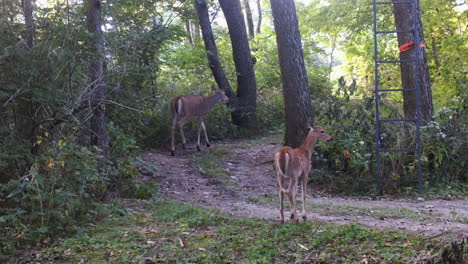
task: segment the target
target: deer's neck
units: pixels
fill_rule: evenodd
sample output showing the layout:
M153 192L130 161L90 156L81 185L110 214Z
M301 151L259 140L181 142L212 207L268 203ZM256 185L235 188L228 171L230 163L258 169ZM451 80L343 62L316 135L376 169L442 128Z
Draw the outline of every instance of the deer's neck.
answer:
M216 94L209 97L206 97L206 100L205 101L207 110L210 110L214 105L220 101L220 97Z
M315 146L317 142L317 139L312 132L306 137L306 138L304 142L300 147L301 148L308 152L310 158L314 150Z

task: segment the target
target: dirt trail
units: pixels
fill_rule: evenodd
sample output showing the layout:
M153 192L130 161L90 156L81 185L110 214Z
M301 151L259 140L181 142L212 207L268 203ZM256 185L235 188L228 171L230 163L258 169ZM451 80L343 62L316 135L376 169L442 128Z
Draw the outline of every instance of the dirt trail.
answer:
M279 142L279 138L269 138L258 141L230 141L216 142L215 147L225 146L229 149L224 161L224 168L229 172L229 176L221 181L214 180L200 172L198 167L191 159L196 150L179 151L174 158L167 152L150 151L141 157L144 161L155 164L159 168L157 173L152 173L146 169L142 170L143 180L156 182L163 197L206 207L218 209L233 216L248 217L270 220L275 220L279 218L277 197L276 178L272 163L272 154L279 145L270 142ZM365 200L347 197L329 197L318 194L309 185L308 198L308 219L323 221L328 223L341 224L358 223L366 227L395 230L404 230L415 233L448 238L461 238L468 237L468 199L446 200L433 200L418 202L399 200Z

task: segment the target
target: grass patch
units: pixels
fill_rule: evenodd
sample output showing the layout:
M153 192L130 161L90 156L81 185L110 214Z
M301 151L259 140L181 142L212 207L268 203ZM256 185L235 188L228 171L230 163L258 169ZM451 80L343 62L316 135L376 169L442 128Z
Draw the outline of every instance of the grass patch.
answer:
M381 263L410 263L419 255L431 254L438 240L397 231L380 231L369 229L356 225L333 226L322 222L309 222L298 224L280 224L276 222L234 218L221 215L215 211L180 203L164 201L151 201L143 208L125 216L108 219L71 238L57 241L49 247L29 255L31 261L85 262L98 263L106 262L123 263L140 263L148 259L156 263L301 263L360 263L364 258Z
M215 147L208 149L205 151L196 153L192 158L192 164L197 167L202 174L206 175L210 178L215 179L225 178L229 176L229 172L224 168L225 155L229 153L230 149L231 148L222 146L223 147Z

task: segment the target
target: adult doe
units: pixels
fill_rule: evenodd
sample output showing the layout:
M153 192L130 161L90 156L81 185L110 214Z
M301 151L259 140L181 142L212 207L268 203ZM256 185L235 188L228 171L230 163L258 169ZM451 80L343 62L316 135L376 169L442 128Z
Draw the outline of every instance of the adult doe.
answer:
M277 174L277 178L279 191L280 205L280 219L281 223L284 223L284 212L283 202L284 194L288 195L292 207L291 216L291 220L295 220L299 223L296 210L296 196L298 181L302 180L302 204L303 208L302 217L306 221L306 204L305 200L306 192L306 188L308 180L308 176L311 169L311 156L314 152L315 144L319 141L329 141L334 139L319 126L315 125L314 121L309 121L310 130L303 144L299 147L294 149L286 146L278 149L275 154L274 159L274 164ZM287 191L283 187L285 177L289 177L289 183Z
M185 149L186 145L186 141L183 130L183 126L191 120L197 119L199 126L198 133L197 150L200 151L200 135L202 128L204 132L207 146L208 148L210 145L205 126L203 121L209 112L215 104L221 101L228 102L228 98L223 90L218 89L213 84L212 89L214 94L208 97L200 96L194 96L188 95L175 97L171 102L172 119L171 134L171 155L175 156L174 135L174 130L178 125L181 135L183 148Z

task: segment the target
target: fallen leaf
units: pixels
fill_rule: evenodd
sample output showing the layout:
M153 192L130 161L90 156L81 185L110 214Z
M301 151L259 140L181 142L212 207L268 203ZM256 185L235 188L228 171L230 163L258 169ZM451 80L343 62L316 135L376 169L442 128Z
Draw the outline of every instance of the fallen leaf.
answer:
M299 243L297 243L298 246L307 251L310 250L308 248L303 245Z

